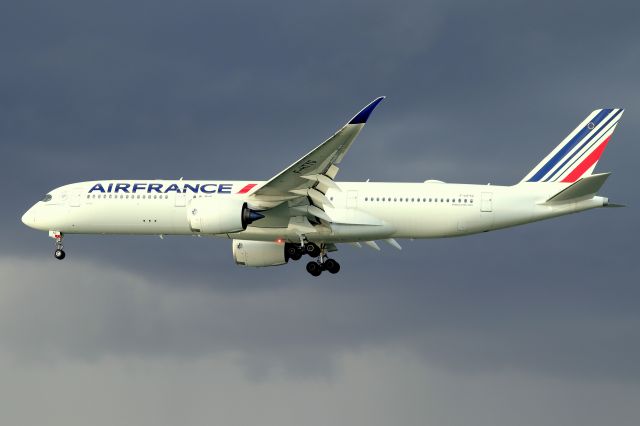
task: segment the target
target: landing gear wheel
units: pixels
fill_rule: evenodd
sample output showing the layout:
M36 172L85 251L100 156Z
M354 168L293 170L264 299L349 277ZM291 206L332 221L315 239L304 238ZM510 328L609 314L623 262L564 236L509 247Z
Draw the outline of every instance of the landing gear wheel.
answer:
M331 273L334 274L338 273L340 270L340 264L336 261L333 259L327 259L324 263L324 269L325 269Z
M289 243L286 243L285 248L285 257L292 260L296 261L300 259L304 253L303 248L298 245Z
M320 264L315 261L312 261L307 263L306 268L307 272L316 277L320 275L322 271L322 268Z
M64 259L66 255L64 251L61 249L56 249L54 253L54 257L59 260L60 260Z
M308 255L312 257L318 257L321 253L321 249L314 243L310 242L305 244L305 250Z

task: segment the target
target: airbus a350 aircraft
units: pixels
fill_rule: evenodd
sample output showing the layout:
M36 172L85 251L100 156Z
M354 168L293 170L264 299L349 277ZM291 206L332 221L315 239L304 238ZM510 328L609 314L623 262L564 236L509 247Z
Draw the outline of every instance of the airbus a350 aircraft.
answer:
M187 180L102 180L70 184L54 189L25 213L21 220L29 227L48 232L55 241L55 258L65 258L62 242L64 234L129 234L214 236L232 239L233 260L239 265L259 267L281 265L309 254L313 259L305 268L316 277L324 271L337 274L341 265L327 254L336 251L338 243L365 244L379 250L376 240L382 240L401 250L396 238L433 238L461 236L514 226L599 207L615 206L596 194L610 173L593 174L594 169L623 113L622 109L596 109L518 183L512 186L449 184L435 180L413 183L337 182L338 166L376 106L383 100L381 96L367 106L330 138L268 181Z

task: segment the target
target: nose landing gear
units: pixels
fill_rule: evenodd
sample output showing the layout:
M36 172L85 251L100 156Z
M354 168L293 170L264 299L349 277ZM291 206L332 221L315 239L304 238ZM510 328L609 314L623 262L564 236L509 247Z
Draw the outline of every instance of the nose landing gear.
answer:
M59 232L55 231L50 231L49 235L55 240L55 246L54 257L59 260L61 260L65 258L66 254L63 248L62 239L63 241L63 234Z

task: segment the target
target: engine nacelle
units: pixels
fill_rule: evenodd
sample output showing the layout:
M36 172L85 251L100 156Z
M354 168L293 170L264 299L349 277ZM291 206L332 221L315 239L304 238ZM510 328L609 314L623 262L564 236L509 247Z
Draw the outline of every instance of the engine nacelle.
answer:
M240 240L233 239L232 243L233 257L236 264L244 266L258 267L275 266L285 264L288 260L285 255L285 245L281 243L260 241Z
M248 225L264 216L248 208L247 203L241 200L232 198L197 198L190 201L187 213L190 227L193 232L198 232L206 234L221 234L239 232L245 230Z

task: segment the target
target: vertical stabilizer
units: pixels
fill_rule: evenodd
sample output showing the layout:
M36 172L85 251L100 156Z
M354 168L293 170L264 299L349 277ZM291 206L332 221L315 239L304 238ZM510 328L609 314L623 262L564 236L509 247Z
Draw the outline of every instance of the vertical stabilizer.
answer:
M560 144L526 175L522 182L557 182L572 183L584 176L591 175L602 153L606 147L623 113L624 109L614 108L594 110L587 118L564 139Z

